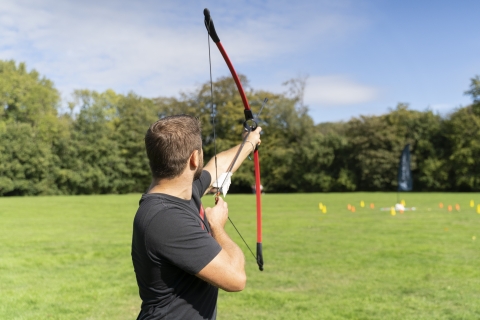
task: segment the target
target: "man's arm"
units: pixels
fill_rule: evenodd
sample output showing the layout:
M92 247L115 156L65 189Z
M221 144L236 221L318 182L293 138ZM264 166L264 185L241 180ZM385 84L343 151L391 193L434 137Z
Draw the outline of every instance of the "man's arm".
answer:
M209 172L212 178L211 185L215 182L217 178L221 176L221 174L225 173L233 160L237 152L241 145L237 145L237 146L217 154L217 167L215 167L215 159L213 158L205 165L204 170ZM231 172L234 173L240 166L249 154L253 152L255 147L261 143L260 137L261 127L257 127L255 131L251 131L243 148L233 167Z
M229 292L240 291L244 289L246 284L245 261L244 255L240 248L233 242L225 231L224 226L228 217L228 207L226 202L220 197L217 204L214 208L206 208L205 211L212 231L212 235L222 248L219 254L196 275L198 277L208 282L217 287Z

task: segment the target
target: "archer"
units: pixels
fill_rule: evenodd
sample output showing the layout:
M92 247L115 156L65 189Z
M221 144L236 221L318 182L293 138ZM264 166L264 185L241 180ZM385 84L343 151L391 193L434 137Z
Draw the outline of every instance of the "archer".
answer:
M242 144L220 153L213 159L203 167L203 156L200 121L186 114L162 118L150 126L145 137L145 145L152 175L152 182L147 193L142 195L133 225L132 256L140 296L142 300L141 310L137 319L160 319L166 317L170 319L216 319L218 288L228 291L242 291L246 285L245 260L242 250L230 239L224 228L228 215L228 207L221 197L213 208L203 208L200 198L213 186L212 176L230 174L236 171L245 158L260 145L260 127L245 134ZM221 182L217 179L216 183L217 189Z

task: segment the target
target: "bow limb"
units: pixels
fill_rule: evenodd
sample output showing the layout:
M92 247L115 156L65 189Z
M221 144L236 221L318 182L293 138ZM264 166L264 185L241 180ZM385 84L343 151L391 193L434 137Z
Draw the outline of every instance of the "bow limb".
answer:
M230 59L227 54L218 36L216 31L208 9L204 9L205 25L210 36L216 45L224 59L230 71L235 82L244 106L245 126L250 122L253 124L249 127L252 131L256 129L257 126L254 119L249 103L242 85ZM262 236L262 216L261 193L260 170L260 163L258 149L258 145L254 151L254 159L256 195L257 225L257 254L256 259L260 270L263 271L263 263Z

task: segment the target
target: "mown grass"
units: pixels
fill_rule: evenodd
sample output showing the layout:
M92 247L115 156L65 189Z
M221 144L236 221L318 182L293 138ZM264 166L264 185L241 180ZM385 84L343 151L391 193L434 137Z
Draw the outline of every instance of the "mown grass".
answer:
M480 194L411 193L403 194L408 206L415 206L418 210L393 216L378 208L391 206L396 200L395 193L347 193L343 194L296 194L280 195L268 194L263 197L264 219L264 248L265 272L259 272L253 258L229 224L228 231L244 250L247 261L248 285L241 293L220 293L218 319L480 319L480 215L468 206L471 198L480 203ZM130 255L131 230L132 220L137 207L139 195L95 196L0 198L0 319L135 319L140 305ZM251 247L255 247L255 201L253 195L227 195L231 217ZM461 210L449 212L438 207L439 202L461 206ZM360 200L375 204L375 210L359 207ZM327 213L323 215L318 208L319 201L327 206ZM348 203L356 206L356 213L347 210ZM212 205L212 196L204 198L205 205Z

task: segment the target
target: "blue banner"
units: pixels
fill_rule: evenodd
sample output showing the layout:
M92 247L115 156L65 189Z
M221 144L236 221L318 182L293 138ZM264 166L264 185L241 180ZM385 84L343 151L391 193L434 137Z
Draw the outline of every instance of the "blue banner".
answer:
M413 187L413 181L411 173L410 162L410 158L409 143L404 148L401 155L400 160L397 179L398 181L398 191L411 191Z

